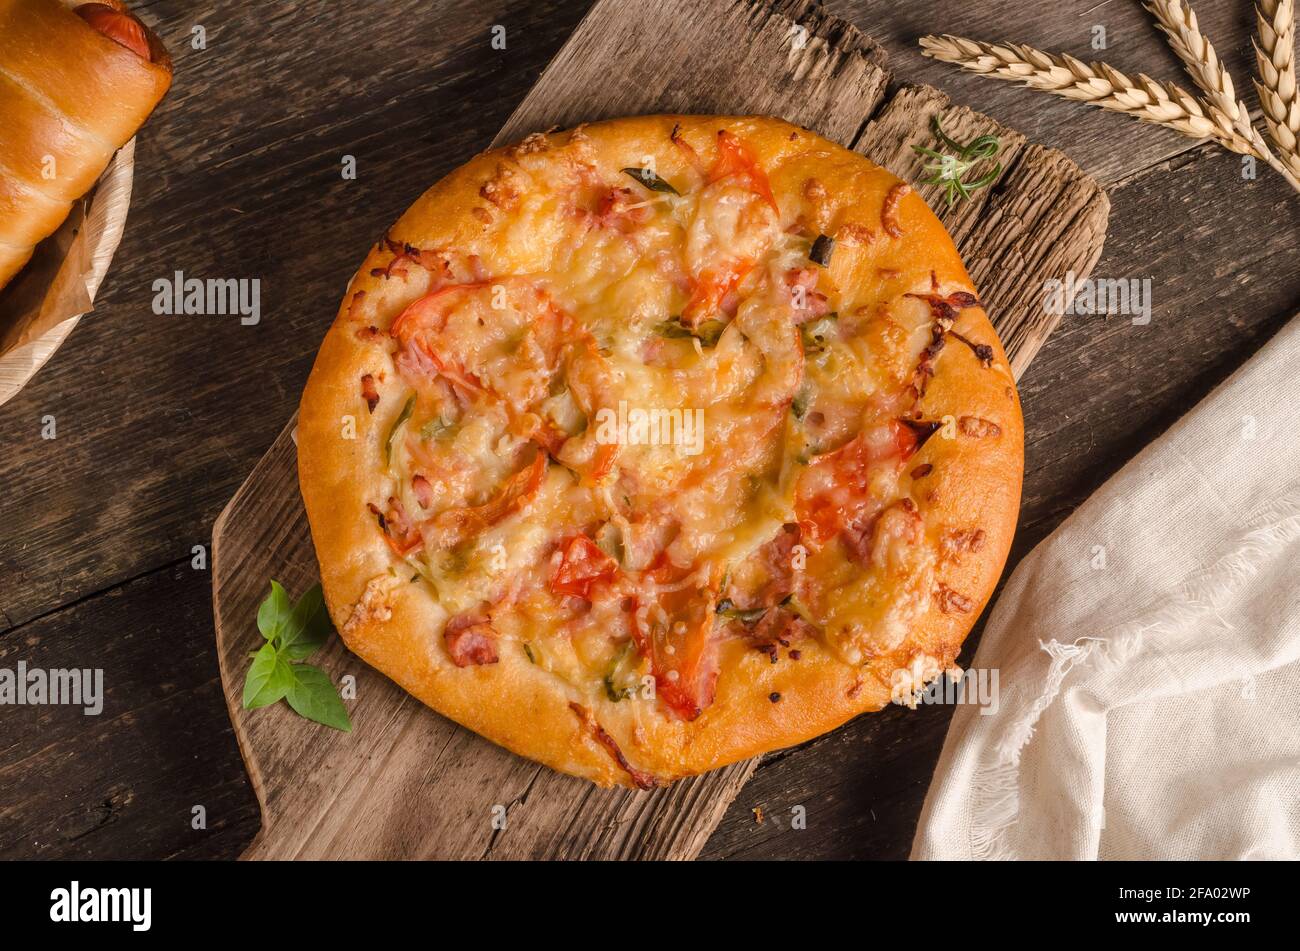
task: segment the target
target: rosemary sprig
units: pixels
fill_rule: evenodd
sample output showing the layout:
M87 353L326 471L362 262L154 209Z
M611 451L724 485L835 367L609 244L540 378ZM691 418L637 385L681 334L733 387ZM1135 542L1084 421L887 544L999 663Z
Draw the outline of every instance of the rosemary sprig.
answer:
M966 176L978 163L993 159L1001 150L1000 138L991 134L981 135L964 146L946 134L942 128L942 113L932 118L932 130L940 145L952 153L943 152L924 146L913 146L914 151L928 159L923 169L933 174L920 183L942 186L949 209L953 208L959 199L970 200L974 191L987 186L997 179L1002 171L1002 163L996 163L993 169L973 180L966 180Z

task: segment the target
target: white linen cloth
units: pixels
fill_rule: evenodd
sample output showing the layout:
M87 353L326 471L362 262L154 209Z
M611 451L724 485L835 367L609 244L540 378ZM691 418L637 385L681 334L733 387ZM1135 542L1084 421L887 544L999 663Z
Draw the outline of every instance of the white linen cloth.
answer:
M956 710L923 810L911 853L913 859L1279 859L1300 857L1300 407L1296 384L1300 361L1300 318L1296 318L1225 383L1115 475L1016 567L990 617L971 670L997 668L1000 697L991 716L965 703Z

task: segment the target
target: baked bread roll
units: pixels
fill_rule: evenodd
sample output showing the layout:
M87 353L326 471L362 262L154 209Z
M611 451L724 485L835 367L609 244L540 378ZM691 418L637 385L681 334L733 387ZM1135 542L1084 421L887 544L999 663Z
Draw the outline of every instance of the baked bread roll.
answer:
M119 0L71 6L57 0L0 0L0 288L4 287L30 259L36 245L58 229L76 201L92 187L119 148L133 136L169 88L172 76L171 61L159 38L130 14Z

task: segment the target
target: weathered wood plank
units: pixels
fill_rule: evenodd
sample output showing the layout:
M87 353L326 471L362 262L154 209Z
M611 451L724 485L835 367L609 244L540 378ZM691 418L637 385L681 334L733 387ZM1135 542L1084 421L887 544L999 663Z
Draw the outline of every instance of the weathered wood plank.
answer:
M541 76L535 88L502 128L494 144L505 144L552 125L564 127L587 121L646 113L760 114L775 116L813 129L846 146L882 99L888 75L876 64L882 53L874 41L847 22L828 15L812 0L775 0L770 3L666 0L656 3L598 4Z
M907 85L896 92L854 143L853 148L910 182L942 219L953 240L960 246L980 216L997 184L975 192L972 200L959 202L949 209L940 186L919 184L930 175L923 170L928 159L914 151L917 146L937 148L932 122L941 117L943 131L956 141L965 144L986 133L998 136L1001 148L996 160L1006 170L1012 166L1027 144L1023 135L970 108L952 103L949 97L932 87ZM976 174L982 174L990 165L981 167Z
M650 793L599 789L520 759L426 710L336 645L322 663L338 677L345 671L357 677L358 698L353 707L354 733L345 737L296 718L286 710L242 711L239 696L256 607L269 576L280 573L295 591L305 587L316 566L294 478L293 449L286 429L214 527L214 593L219 647L231 716L264 811L263 828L247 857L437 857L448 858L693 857L756 763L736 764ZM504 143L535 130L605 116L670 111L776 114L849 144L883 97L887 76L870 58L877 50L851 27L828 18L808 0L721 0L657 3L605 0L593 9L496 139ZM432 805L416 814L405 808L413 795ZM681 86L681 75L702 77L703 85ZM505 828L493 823L494 810L505 813Z
M0 706L0 858L120 859L134 857L215 856L236 854L257 828L257 809L233 745L208 626L210 575L183 562L124 585L111 596L90 599L29 624L20 633L0 639L0 668L15 669L20 660L37 669L101 669L104 705L99 715L85 715L79 706ZM195 828L195 807L202 807L202 827Z
M998 316L997 330L1010 356L1013 373L1019 378L1063 316L1046 305L1045 277L1064 282L1070 274L1085 281L1102 252L1111 202L1093 180L1082 178L1073 164L1062 153L1032 145L1023 150L996 189L982 215L960 244L972 277L988 310Z

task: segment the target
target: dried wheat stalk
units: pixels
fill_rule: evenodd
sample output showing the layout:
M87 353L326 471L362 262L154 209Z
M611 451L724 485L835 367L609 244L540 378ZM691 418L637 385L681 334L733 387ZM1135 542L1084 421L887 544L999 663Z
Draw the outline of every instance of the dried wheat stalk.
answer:
M1185 0L1144 0L1143 5L1156 18L1158 27L1165 35L1171 48L1183 63L1187 71L1209 102L1227 116L1240 136L1250 142L1255 153L1262 158L1271 158L1271 152L1263 138L1251 122L1248 107L1236 97L1233 80L1221 62L1211 42L1200 30L1195 13Z
M1258 77L1255 84L1263 110L1265 122L1282 161L1294 176L1300 177L1300 93L1297 88L1297 76L1294 56L1295 34L1295 0L1257 0L1258 38L1255 43Z
M926 36L919 40L925 55L983 75L1015 82L1134 117L1197 138L1208 138L1230 150L1266 161L1286 177L1291 186L1300 192L1300 179L1273 156L1256 131L1253 135L1244 134L1236 119L1213 102L1205 102L1173 83L1157 81L1141 73L1134 80L1105 63L1086 63L1068 55L1055 55L1022 44L992 44L946 34L942 36Z
M1068 55L1055 55L1021 44L991 44L950 35L922 37L920 41L926 56L960 65L963 69L1010 81L1118 112L1198 138L1210 138L1234 152L1253 154L1252 144L1237 132L1231 119L1216 108L1204 109L1196 97L1172 83L1163 83L1141 74L1134 80L1105 63L1086 63Z

